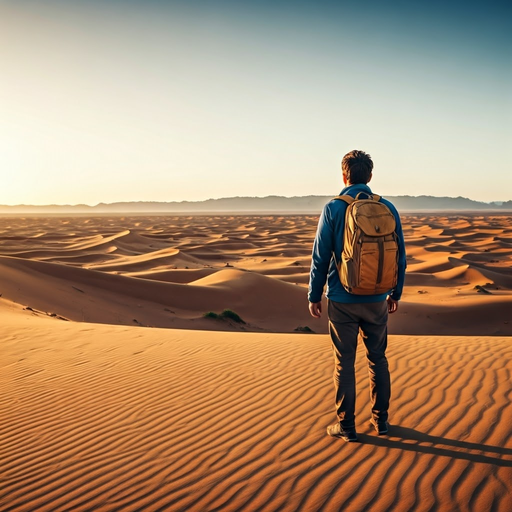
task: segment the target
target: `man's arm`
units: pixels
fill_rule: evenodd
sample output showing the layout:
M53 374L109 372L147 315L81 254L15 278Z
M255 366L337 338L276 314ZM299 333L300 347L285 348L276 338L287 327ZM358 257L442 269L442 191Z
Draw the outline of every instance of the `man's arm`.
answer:
M330 211L327 204L323 210L319 220L317 231L313 247L308 296L309 303L309 309L312 316L319 318L321 315L321 302L323 290L326 282L333 251L333 226Z
M388 299L389 312L392 313L398 308L398 302L401 298L405 280L405 273L407 264L406 261L406 254L404 237L400 217L397 212L395 216L396 220L396 229L398 249L398 277L396 286L390 295L391 303Z

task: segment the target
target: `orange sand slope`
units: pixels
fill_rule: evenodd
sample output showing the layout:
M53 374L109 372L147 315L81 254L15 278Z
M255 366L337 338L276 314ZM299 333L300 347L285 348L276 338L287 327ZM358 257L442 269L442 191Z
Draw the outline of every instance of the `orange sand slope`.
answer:
M7 511L199 511L282 510L286 511L439 510L511 511L512 507L512 418L511 393L512 346L510 337L390 337L389 355L394 394L390 416L392 424L389 437L377 437L368 424L369 412L367 374L362 350L358 353L357 372L358 385L357 422L361 443L348 444L325 435L325 426L333 421L332 364L328 336L294 334L207 332L74 323L41 316L0 299L0 318L3 330L0 382L0 509Z
M315 320L308 314L306 293L312 244L318 217L305 215L275 216L225 216L218 216L0 217L0 293L4 298L38 311L71 320L114 324L197 329L290 332L306 326L318 333L327 332L325 319ZM512 219L510 215L468 214L403 216L408 256L408 271L404 296L398 313L390 318L390 333L402 334L479 335L512 335ZM208 311L219 312L229 308L241 316L245 324L202 317Z

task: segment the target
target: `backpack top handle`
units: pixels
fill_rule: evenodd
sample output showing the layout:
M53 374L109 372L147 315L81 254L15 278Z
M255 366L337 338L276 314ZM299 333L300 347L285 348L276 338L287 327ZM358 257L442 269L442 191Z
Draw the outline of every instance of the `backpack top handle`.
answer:
M358 200L363 199L359 196L364 195L365 195L368 197L365 199L379 201L381 197L381 196L374 194L368 194L367 192L361 191L363 192L359 192L356 196L355 199Z
M365 192L359 192L355 198L351 197L353 196L345 195L337 196L332 199L337 200L341 200L345 202L349 205L353 203L353 202L357 200L361 200L360 196L363 194L368 196L367 199L368 200L380 201L381 197L381 196L374 194L369 194Z

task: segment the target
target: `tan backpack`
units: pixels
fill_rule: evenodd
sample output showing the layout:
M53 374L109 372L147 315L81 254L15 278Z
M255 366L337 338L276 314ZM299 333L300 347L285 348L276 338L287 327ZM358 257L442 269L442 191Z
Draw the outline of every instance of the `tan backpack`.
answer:
M348 205L345 218L343 249L341 256L341 261L336 260L341 283L348 292L357 295L374 295L388 292L396 286L398 274L398 249L395 217L388 207L379 201L380 196L360 193L355 199L348 195L338 196L333 199L345 201ZM359 199L362 194L369 198Z

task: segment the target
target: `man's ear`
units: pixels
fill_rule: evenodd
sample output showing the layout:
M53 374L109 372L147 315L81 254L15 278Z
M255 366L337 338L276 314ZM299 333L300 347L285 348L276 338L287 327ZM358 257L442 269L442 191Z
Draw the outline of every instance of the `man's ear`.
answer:
M346 186L348 183L347 177L343 174L342 176L344 185Z
M371 181L373 174L371 173L370 175L367 183L369 183Z

